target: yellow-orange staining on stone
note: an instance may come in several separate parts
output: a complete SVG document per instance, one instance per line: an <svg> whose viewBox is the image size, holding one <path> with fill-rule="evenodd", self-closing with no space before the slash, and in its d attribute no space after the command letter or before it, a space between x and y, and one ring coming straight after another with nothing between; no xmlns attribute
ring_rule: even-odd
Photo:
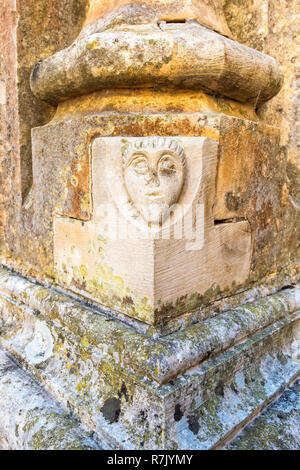
<svg viewBox="0 0 300 470"><path fill-rule="evenodd" d="M279 233L281 223L281 219L276 218L276 222L275 220L276 224L277 230Z"/></svg>
<svg viewBox="0 0 300 470"><path fill-rule="evenodd" d="M85 194L81 199L80 206L81 211L84 212L88 213L90 206L90 198L89 194Z"/></svg>
<svg viewBox="0 0 300 470"><path fill-rule="evenodd" d="M87 43L87 49L91 50L95 49L98 45L98 41L95 39L94 41Z"/></svg>
<svg viewBox="0 0 300 470"><path fill-rule="evenodd" d="M76 389L77 391L81 391L81 390L86 388L86 383L83 381L81 381L77 384Z"/></svg>
<svg viewBox="0 0 300 470"><path fill-rule="evenodd" d="M85 347L89 346L89 342L87 338L85 337L84 336L81 340L81 346Z"/></svg>
<svg viewBox="0 0 300 470"><path fill-rule="evenodd" d="M285 182L282 187L281 190L281 194L280 199L282 207L285 207L287 204L289 200L289 189L287 183Z"/></svg>
<svg viewBox="0 0 300 470"><path fill-rule="evenodd" d="M5 82L1 80L0 83L0 105L5 105L6 103L6 86Z"/></svg>
<svg viewBox="0 0 300 470"><path fill-rule="evenodd" d="M78 178L76 176L72 175L71 180L71 185L75 187L75 189L78 185Z"/></svg>
<svg viewBox="0 0 300 470"><path fill-rule="evenodd" d="M122 15L121 10L117 11L123 7L124 22L130 16L135 14L145 18L144 23L146 19L154 21L162 20L170 22L183 21L189 19L195 19L221 33L231 37L231 33L226 22L220 0L214 0L214 2L208 2L204 0L199 0L196 2L190 2L163 0L136 0L132 7L131 0L117 0L113 1L107 0L90 0L87 14L84 25L88 25L110 14L112 23L118 25L118 15ZM128 10L126 12L126 6L128 6ZM113 16L114 11L116 18Z"/></svg>
<svg viewBox="0 0 300 470"><path fill-rule="evenodd" d="M88 271L85 265L83 264L81 264L79 269L80 273L81 276L83 277L87 277L88 275Z"/></svg>
<svg viewBox="0 0 300 470"><path fill-rule="evenodd" d="M299 280L298 253L300 192L296 130L297 98L295 38L298 33L293 5L290 9L293 21L286 21L284 0L242 2L214 0L68 0L51 2L42 28L43 41L36 40L41 30L39 14L44 8L44 0L32 0L37 9L16 7L18 23L13 15L9 30L5 21L12 13L0 4L0 127L1 131L0 172L2 180L0 226L1 263L12 270L0 269L0 346L8 349L41 382L92 432L105 439L105 447L148 449L212 448L225 445L226 439L260 411L285 385L299 376L299 363L293 359L298 349L299 294L297 287L284 289L280 294L268 295ZM14 395L13 385L5 398L3 391L10 383L1 377L12 369L0 366L0 433L10 434L9 446L58 446L57 441L73 448L75 442L64 440L68 431L63 408L55 419L49 413L37 434L35 429L41 408L30 408L27 421L21 424L27 403L5 399ZM274 59L265 53L275 54L284 67L286 78L283 91L270 102L280 88L283 77ZM40 59L31 74L32 93L51 105L33 99L27 87L31 61ZM222 6L240 41L230 40ZM88 3L86 22L75 42L69 44L77 35ZM77 10L64 19L58 5L63 3L67 12ZM16 412L14 427L10 412ZM41 321L46 328L35 328Z"/></svg>
<svg viewBox="0 0 300 470"><path fill-rule="evenodd" d="M242 118L247 118L255 121L258 119L256 114L251 105L246 103L241 103L225 98L220 98L216 100L212 97L200 91L189 91L175 90L171 92L166 90L159 91L155 90L140 89L136 90L116 90L100 91L65 101L59 104L56 113L54 117L54 121L58 121L72 117L82 117L94 113L112 112L117 113L142 113L146 115L158 113L166 113L170 114L183 113L222 113ZM114 131L115 127L111 121L110 124L106 124L101 131L101 135L111 135Z"/></svg>
<svg viewBox="0 0 300 470"><path fill-rule="evenodd" d="M62 344L56 344L55 346L54 344L54 349L56 349L59 355L60 355L64 354L63 347L64 349L64 345Z"/></svg>
<svg viewBox="0 0 300 470"><path fill-rule="evenodd" d="M115 130L115 126L113 122L107 122L104 128L102 129L101 130L101 134L104 135L108 135L108 136L113 134Z"/></svg>
<svg viewBox="0 0 300 470"><path fill-rule="evenodd" d="M85 151L85 142L83 141L84 142L80 142L82 143L78 145L75 149L75 151L77 155L78 159L82 159L83 156ZM77 166L77 163L76 164Z"/></svg>

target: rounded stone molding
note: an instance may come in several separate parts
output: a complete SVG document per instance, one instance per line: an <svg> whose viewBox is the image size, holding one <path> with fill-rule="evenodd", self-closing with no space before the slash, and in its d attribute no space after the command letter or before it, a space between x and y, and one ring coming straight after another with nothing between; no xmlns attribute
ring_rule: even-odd
<svg viewBox="0 0 300 470"><path fill-rule="evenodd" d="M146 88L160 88L201 90L209 94L215 94L243 102L252 102L255 106L262 104L278 93L282 84L282 74L276 62L272 57L242 45L207 28L194 21L183 23L167 23L131 24L123 23L110 27L104 21L102 30L98 26L97 31L81 35L71 46L36 64L31 74L31 87L34 94L39 98L53 104L67 99L103 89Z"/></svg>

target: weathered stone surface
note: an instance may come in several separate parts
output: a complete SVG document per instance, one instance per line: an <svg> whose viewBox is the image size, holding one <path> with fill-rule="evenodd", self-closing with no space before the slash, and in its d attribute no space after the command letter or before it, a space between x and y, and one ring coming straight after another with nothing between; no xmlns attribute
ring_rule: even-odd
<svg viewBox="0 0 300 470"><path fill-rule="evenodd" d="M251 241L250 227L247 221L214 226L212 208L215 197L215 186L218 146L213 138L177 137L152 138L99 138L94 140L91 147L92 188L93 214L89 223L56 216L54 228L54 261L58 284L74 290L94 300L98 300L105 306L152 324L167 322L170 318L195 309L202 304L205 296L243 285L250 275ZM160 158L159 165L172 165L173 170L154 169L155 177L124 164L124 159L131 161L131 155L141 155L134 160ZM143 164L150 164L148 160Z"/></svg>
<svg viewBox="0 0 300 470"><path fill-rule="evenodd" d="M38 321L46 321L49 327L52 321L64 328L68 328L72 334L79 338L84 338L90 344L99 349L100 356L105 355L110 360L116 360L123 367L128 367L140 374L160 384L164 383L179 375L202 361L215 351L222 351L260 330L298 310L300 305L299 288L282 291L279 295L269 296L255 303L244 305L220 314L196 325L191 326L184 331L180 331L164 337L158 340L158 335L149 330L143 330L139 333L116 318L107 318L103 311L92 310L63 295L34 284L3 269L1 270L0 287L4 295L2 302L3 328L4 336L13 327L10 320L10 309L14 310L13 303L10 307L5 298L19 299L21 309L17 308L20 318L15 325L14 330L18 338L20 320L24 325L21 335L25 334L26 344L34 342L37 318L29 316L26 321L26 309L22 312L22 304L26 305L30 310L40 312ZM51 347L45 347L42 351L48 351ZM145 333L149 337L145 342ZM26 354L25 350L22 355Z"/></svg>
<svg viewBox="0 0 300 470"><path fill-rule="evenodd" d="M280 151L279 144L280 135L278 129L259 122L255 123L251 121L231 120L232 126L225 118L222 123L222 136L220 140L220 150L217 181L217 196L214 208L214 215L216 220L221 220L241 217L250 218L249 200L255 200L256 207L252 211L258 219L261 212L260 208L263 204L276 205L281 204L278 195L285 190L282 186L286 185L285 164L278 156ZM274 217L274 209L269 209L265 218L279 219L279 210ZM269 225L266 220L260 221L260 225Z"/></svg>
<svg viewBox="0 0 300 470"><path fill-rule="evenodd" d="M135 331L121 322L79 306L73 301L4 271L1 275L1 343L58 399L72 410L88 428L99 436L103 446L132 449L205 449L223 446L234 432L238 431L293 380L299 375L299 362L296 356L299 351L299 312L291 313L300 306L296 301L295 292L286 290L278 295L218 317L211 324L204 322L183 332L157 341ZM35 338L36 325L43 323L49 331L39 340L42 361L38 365L28 353L28 346ZM167 381L158 387L157 374L167 374L168 369L181 371L177 378L165 376ZM49 332L53 339L52 354L44 356L45 344L49 339ZM200 364L195 367L193 356L197 351ZM239 330L249 336L240 342ZM219 353L206 359L208 350ZM184 373L182 359L188 368ZM148 375L150 366L154 378ZM225 341L222 348L217 341Z"/></svg>
<svg viewBox="0 0 300 470"><path fill-rule="evenodd" d="M101 450L100 445L92 438L90 433L81 428L77 420L73 418L59 405L27 374L0 349L0 402L1 406L0 425L0 441L4 450Z"/></svg>
<svg viewBox="0 0 300 470"><path fill-rule="evenodd" d="M222 97L217 98L198 91L182 90L171 90L139 89L129 90L121 89L119 90L107 90L93 93L59 103L54 117L52 121L60 121L74 117L83 117L90 114L115 113L117 114L130 113L146 115L155 114L199 113L216 114L222 114L244 118L254 121L259 120L251 103L242 103Z"/></svg>
<svg viewBox="0 0 300 470"><path fill-rule="evenodd" d="M46 413L49 397L42 391L45 400L35 416L44 438L31 440L31 418L27 412L22 430L5 425L18 420L17 411L38 402L41 392L31 380L16 382L20 404L10 398L5 405L9 412L0 417L0 447L57 447L61 426L66 432L62 446L81 446L78 423L62 410L67 408L109 448L148 449L220 449L299 376L299 287L299 247L300 231L298 183L297 96L294 92L297 22L289 26L286 20L286 0L240 2L225 0L226 19L241 42L279 58L289 79L273 104L261 105L279 90L281 77L274 59L218 34L210 28L226 34L220 1L209 2L209 8L199 11L205 3L159 1L130 3L92 0L86 17L86 0L75 3L58 0L11 3L7 0L1 8L0 77L0 164L2 181L1 202L1 261L33 281L0 269L0 343L57 399L50 425ZM214 249L204 250L201 258L187 257L179 245L151 240L152 251L139 250L140 244L110 250L103 237L95 242L96 231L91 230L104 192L102 165L104 160L111 164L107 180L113 201L117 202L121 180L140 221L148 227L168 221L168 206L181 200L196 180L201 187L200 165L207 172L205 210L210 229L206 239ZM139 310L123 280L136 282L135 291L155 285L148 298L167 301L149 313L144 296ZM161 199L162 205L143 209L144 195L141 177L164 187L163 195L151 190L149 197ZM33 86L41 86L40 96L59 106L55 108L30 97L28 79L29 69L37 59L43 59L33 70ZM116 285L109 302L89 290L95 262L103 293L109 295L112 282ZM219 153L201 152L197 146L183 144L201 141L209 140ZM13 385L0 380L0 402L5 393L12 397ZM173 305L174 297L195 291L200 295ZM121 170L117 173L119 144L121 138L125 141ZM195 153L196 165L190 170L186 149ZM243 259L245 244L249 255L241 270L237 259ZM260 119L280 126L283 137ZM104 254L112 263L104 268L98 264ZM130 312L118 307L119 299L128 301ZM54 422L58 425L54 441L48 438ZM73 45L68 46L77 34L85 17L86 23ZM202 281L219 281L205 291ZM29 130L34 124L31 161ZM71 282L67 282L71 266L77 271ZM33 394L26 404L26 392L25 381ZM236 283L226 288L229 273ZM110 149L103 160L102 145ZM167 155L160 143L169 142ZM150 142L158 142L158 148L149 149ZM219 244L227 254L220 256ZM62 13L67 5L67 19Z"/></svg>
<svg viewBox="0 0 300 470"><path fill-rule="evenodd" d="M119 7L126 5L130 7L128 16L131 20L136 22L136 15L135 10L136 8L142 17L140 11L144 11L145 16L152 14L156 20L164 20L170 22L178 21L182 20L195 19L204 24L211 27L222 34L226 35L230 37L231 34L225 20L222 6L222 1L218 0L209 1L205 0L177 1L179 0L136 0L132 3L131 0L90 0L89 7L84 25L88 25L116 10L116 15L121 10L125 10ZM141 4L141 8L137 9Z"/></svg>
<svg viewBox="0 0 300 470"><path fill-rule="evenodd" d="M12 253L16 254L24 236L24 230L32 217L32 212L30 206L30 197L26 199L32 184L31 128L37 126L45 124L54 115L54 108L34 97L30 88L29 79L32 68L37 60L44 58L70 44L78 34L84 18L84 10L87 0L50 0L46 2L42 0L19 1L11 0L3 0L0 6L0 78L2 94L0 109L0 157L1 179L1 216L4 226L1 241L4 245L6 237L14 236L14 243L8 247Z"/></svg>
<svg viewBox="0 0 300 470"><path fill-rule="evenodd" d="M263 413L244 429L242 433L228 446L229 450L300 450L300 381L298 380L295 384L286 390L277 401L270 405Z"/></svg>
<svg viewBox="0 0 300 470"><path fill-rule="evenodd" d="M255 281L274 283L279 287L295 279L293 268L297 263L292 254L296 248L297 232L297 214L290 203L285 197L286 176L284 170L285 166L278 153L278 133L267 126L253 123L230 117L220 117L203 114L152 115L91 115L86 110L82 115L78 115L71 122L68 115L63 114L49 125L34 131L34 174L36 175L33 201L35 216L29 229L35 233L35 238L30 240L30 245L21 256L38 269L52 275L54 271L53 244L53 213L76 218L83 221L89 220L91 216L90 197L90 143L97 136L132 136L151 135L155 127L161 135L172 135L209 136L221 142L218 171L230 176L222 181L217 180L217 196L214 207L225 207L226 211L222 216L215 216L216 222L234 222L240 218L250 221L254 246L251 262L252 266L251 279ZM246 155L249 155L248 167L249 171L243 175L243 187L249 187L244 203L237 212L229 212L226 206L226 193L231 193L233 197L228 201L239 200L231 161L239 162L241 152L239 142L243 143L246 165ZM206 295L203 306L211 303L214 296ZM259 158L260 165L264 166L265 171L258 171L257 162ZM262 192L260 203L257 199L257 191ZM67 142L63 139L67 132L70 138ZM270 200L269 206L264 200L264 195ZM257 149L253 152L247 152L248 147ZM44 197L45 187L48 198ZM243 289L249 288L248 282Z"/></svg>
<svg viewBox="0 0 300 470"><path fill-rule="evenodd" d="M36 64L31 76L31 87L34 94L39 98L55 104L71 97L98 90L116 88L129 88L170 87L180 89L198 89L235 99L242 102L250 101L254 103L263 102L277 94L281 87L282 75L274 59L237 43L206 28L195 22L184 24L163 24L159 26L151 24L142 28L125 24L90 36L79 37L71 46Z"/></svg>
<svg viewBox="0 0 300 470"><path fill-rule="evenodd" d="M242 104L235 101L206 95L202 92L146 90L124 90L117 92L112 90L93 94L65 102L60 104L48 132L45 128L41 132L48 138L42 142L48 147L47 155L40 151L42 141L34 144L37 149L33 171L36 176L34 188L21 211L21 205L14 200L6 212L6 241L14 258L5 257L4 262L25 273L40 278L54 276L52 219L54 211L84 221L90 220L91 214L90 173L88 147L94 135L134 136L149 135L197 135L219 138L218 125L208 123L219 120L211 117L212 113L226 113L255 120L255 113L249 104ZM249 183L252 193L242 215L232 217L228 220L228 213L223 217L216 215L216 221L236 222L240 217L249 221L255 239L252 261L252 273L248 283L241 289L248 289L258 282L279 287L296 279L298 225L296 209L286 199L285 185L289 183L284 168L284 159L275 157L272 163L280 175L272 184L267 180L267 187L271 190L268 196L272 207L263 204L258 215L254 213L255 201L255 188L260 191L267 179L257 172L246 175L244 190ZM136 21L130 7L125 6L122 12L85 27L81 36L82 40L93 31L100 36L105 29L112 27L115 35L128 33L121 31L128 19ZM224 195L231 192L234 196L238 192L234 178L225 189L220 187L220 177L218 181L220 198L215 202L224 206ZM219 164L220 172L230 172L229 152L222 154ZM191 24L173 26L168 23L160 26L168 36L171 30L196 28ZM244 141L254 146L256 132L265 134L255 126ZM199 312L187 312L182 324L186 325L193 318L199 318ZM267 155L275 155L277 144L269 132L272 143ZM226 83L224 73L222 77L224 87L228 88L235 79L230 75ZM257 154L263 153L265 135L260 142ZM207 295L203 306L208 305L214 300ZM256 157L256 152L251 151L251 169ZM165 118L151 115L164 112ZM227 145L234 132L228 132ZM245 157L248 153L246 143L244 149ZM281 190L281 202L276 201ZM235 149L235 156L239 154L238 145ZM197 114L199 110L207 112L203 115ZM237 290L232 290L228 295L235 294ZM74 125L69 121L76 117ZM272 213L271 222L267 211ZM134 117L129 114L133 112L138 113ZM132 31L138 32L138 28L133 27ZM221 132L225 135L225 124ZM236 135L232 141L238 142ZM43 191L47 187L47 197ZM245 74L249 75L248 65ZM190 113L182 116L178 113ZM212 31L205 32L214 35ZM230 297L230 303L235 301ZM236 44L237 50L242 51ZM80 14L84 15L83 8Z"/></svg>
<svg viewBox="0 0 300 470"><path fill-rule="evenodd" d="M259 108L259 116L266 122L279 128L281 137L280 141L282 158L286 160L287 181L290 198L295 210L299 211L300 189L299 185L300 177L300 166L299 153L300 149L299 114L299 30L298 26L299 8L297 0L269 0L253 0L246 2L238 2L234 0L225 0L225 16L235 38L239 41L249 46L271 55L280 63L285 78L282 89L275 99ZM299 249L293 256L299 260Z"/></svg>
<svg viewBox="0 0 300 470"><path fill-rule="evenodd" d="M278 129L258 123L231 120L232 126L225 118L222 122L222 128L220 140L220 150L217 183L217 195L214 211L216 220L246 218L251 226L253 238L253 247L252 268L253 280L280 272L284 265L299 267L299 256L298 241L300 237L300 213L289 197L289 184L287 172L287 161L280 148L280 135Z"/></svg>

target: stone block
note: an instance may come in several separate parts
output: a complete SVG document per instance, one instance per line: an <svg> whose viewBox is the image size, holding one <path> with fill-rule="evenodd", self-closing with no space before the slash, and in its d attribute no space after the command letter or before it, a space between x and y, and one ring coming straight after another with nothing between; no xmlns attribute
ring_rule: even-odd
<svg viewBox="0 0 300 470"><path fill-rule="evenodd" d="M215 188L218 146L216 140L199 137L155 137L139 138L95 138L91 147L91 198L93 202L92 219L86 222L56 216L54 227L54 260L58 283L100 302L105 306L151 324L162 322L198 307L209 292L218 292L243 284L249 276L251 251L251 236L248 221L243 221L231 224L214 225L212 209L215 198Z"/></svg>
<svg viewBox="0 0 300 470"><path fill-rule="evenodd" d="M171 22L178 21L184 21L190 19L195 19L204 24L230 37L232 37L223 14L222 3L218 0L211 1L203 0L198 1L192 0L187 2L168 0L136 0L131 9L128 8L129 15L129 20L134 21L144 21L151 15L157 20L163 20ZM85 22L85 26L90 24L101 18L107 16L110 12L115 13L117 22L118 16L122 16L122 10L125 10L126 6L131 6L130 0L116 0L112 1L106 0L91 0L89 4L89 8Z"/></svg>

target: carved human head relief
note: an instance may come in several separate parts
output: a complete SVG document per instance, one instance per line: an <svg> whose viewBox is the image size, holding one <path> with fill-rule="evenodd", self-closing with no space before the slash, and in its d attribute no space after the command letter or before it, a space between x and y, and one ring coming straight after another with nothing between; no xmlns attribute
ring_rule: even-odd
<svg viewBox="0 0 300 470"><path fill-rule="evenodd" d="M185 172L186 160L183 148L176 140L170 138L156 137L138 138L126 148L123 158L123 169L126 188L131 201L148 224L153 225L162 224L165 220L171 207L178 201L182 188L185 176Z"/></svg>

